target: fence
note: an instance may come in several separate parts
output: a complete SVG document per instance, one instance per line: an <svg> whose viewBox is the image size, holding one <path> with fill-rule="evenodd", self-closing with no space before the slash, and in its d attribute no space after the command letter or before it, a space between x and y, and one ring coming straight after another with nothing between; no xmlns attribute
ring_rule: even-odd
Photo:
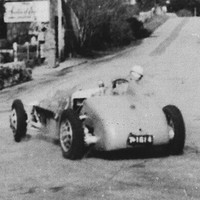
<svg viewBox="0 0 200 200"><path fill-rule="evenodd" d="M14 53L13 49L0 49L0 63L6 63L11 61L12 59L13 61L13 57Z"/></svg>
<svg viewBox="0 0 200 200"><path fill-rule="evenodd" d="M32 79L32 70L26 66L25 62L9 62L11 63L1 64L0 65L0 90L5 88L8 87L24 82L28 81Z"/></svg>
<svg viewBox="0 0 200 200"><path fill-rule="evenodd" d="M0 63L14 62L21 61L32 61L37 62L40 56L39 55L39 49L38 45L30 45L30 43L26 42L26 43L22 45L16 44L18 43L13 43L13 48L11 49L0 49Z"/></svg>

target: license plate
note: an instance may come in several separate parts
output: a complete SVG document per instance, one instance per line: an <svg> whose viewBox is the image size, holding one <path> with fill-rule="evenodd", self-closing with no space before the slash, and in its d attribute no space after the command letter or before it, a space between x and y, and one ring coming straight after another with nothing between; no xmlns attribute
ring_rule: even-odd
<svg viewBox="0 0 200 200"><path fill-rule="evenodd" d="M134 135L133 133L129 133L131 134L129 135L127 143L132 146L139 144L142 145L148 145L146 144L150 145L153 144L153 136L151 135Z"/></svg>

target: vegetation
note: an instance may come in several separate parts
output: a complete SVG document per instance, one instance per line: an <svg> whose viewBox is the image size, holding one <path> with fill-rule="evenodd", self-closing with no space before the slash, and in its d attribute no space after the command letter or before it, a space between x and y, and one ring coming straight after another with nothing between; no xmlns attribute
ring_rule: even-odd
<svg viewBox="0 0 200 200"><path fill-rule="evenodd" d="M157 6L155 5L163 6L161 5L166 5L166 0L136 0L136 1L139 6L140 10L147 11L151 9L151 8Z"/></svg>
<svg viewBox="0 0 200 200"><path fill-rule="evenodd" d="M193 12L187 9L182 9L180 10L179 10L176 12L177 16L182 17L189 17L193 16Z"/></svg>
<svg viewBox="0 0 200 200"><path fill-rule="evenodd" d="M5 9L4 6L4 0L0 0L0 19L2 19L4 14Z"/></svg>
<svg viewBox="0 0 200 200"><path fill-rule="evenodd" d="M121 0L114 0L110 1L104 0L68 0L68 6L73 9L79 21L80 25L80 36L78 39L80 53L86 52L86 50L104 50L108 48L115 47L123 46L131 43L131 42L139 37L147 35L146 32L144 33L143 24L133 17L139 14L139 9L137 5L132 6L124 4Z"/></svg>
<svg viewBox="0 0 200 200"><path fill-rule="evenodd" d="M30 68L27 68L24 62L17 62L19 63L15 63L1 64L0 67L0 90L4 88L8 87L24 82L28 81L32 79L32 72Z"/></svg>
<svg viewBox="0 0 200 200"><path fill-rule="evenodd" d="M192 12L192 14L193 16L195 11L196 13L197 14L195 15L200 16L200 0L171 0L170 3L170 9L172 12L176 12L180 13L180 15L190 16Z"/></svg>
<svg viewBox="0 0 200 200"><path fill-rule="evenodd" d="M168 17L165 15L163 15L159 16L156 15L154 16L149 20L147 20L144 24L145 29L149 31L151 33L155 31L158 27L167 21Z"/></svg>

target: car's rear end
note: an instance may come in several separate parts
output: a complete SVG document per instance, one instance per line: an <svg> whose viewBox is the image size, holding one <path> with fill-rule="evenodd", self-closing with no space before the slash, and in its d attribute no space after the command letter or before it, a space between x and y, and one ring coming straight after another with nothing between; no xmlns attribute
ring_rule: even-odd
<svg viewBox="0 0 200 200"><path fill-rule="evenodd" d="M93 134L98 138L97 142L95 146L97 150L112 150L128 148L132 148L138 146L146 146L167 144L169 140L168 128L166 118L161 108L160 108L153 103L154 102L146 101L142 103L138 101L131 96L127 95L121 96L115 95L117 96L103 96L90 98L84 101L84 104L81 113L87 116L84 123L90 130L93 130Z"/></svg>

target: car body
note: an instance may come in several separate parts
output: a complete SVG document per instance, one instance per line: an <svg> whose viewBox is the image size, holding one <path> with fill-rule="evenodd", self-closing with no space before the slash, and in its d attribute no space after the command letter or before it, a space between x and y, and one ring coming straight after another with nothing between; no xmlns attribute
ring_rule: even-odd
<svg viewBox="0 0 200 200"><path fill-rule="evenodd" d="M170 153L175 154L179 154L183 152L185 140L185 129L183 117L179 109L173 105L168 105L161 109L152 99L147 96L139 94L136 91L137 83L133 80L129 80L120 78L113 81L111 85L106 88L103 82L100 82L98 87L90 89L83 89L75 91L65 97L60 108L53 111L39 105L34 104L29 115L26 114L23 103L19 100L14 101L12 107L12 113L10 119L10 125L13 130L15 141L19 142L24 136L27 131L17 126L20 122L22 127L26 127L27 122L33 126L39 128L43 126L48 126L53 123L55 128L54 131L58 136L62 151L64 157L71 159L77 159L82 158L87 148L91 146L96 150L105 151L139 147L148 147L164 145L168 145ZM16 107L16 101L18 105Z"/></svg>

